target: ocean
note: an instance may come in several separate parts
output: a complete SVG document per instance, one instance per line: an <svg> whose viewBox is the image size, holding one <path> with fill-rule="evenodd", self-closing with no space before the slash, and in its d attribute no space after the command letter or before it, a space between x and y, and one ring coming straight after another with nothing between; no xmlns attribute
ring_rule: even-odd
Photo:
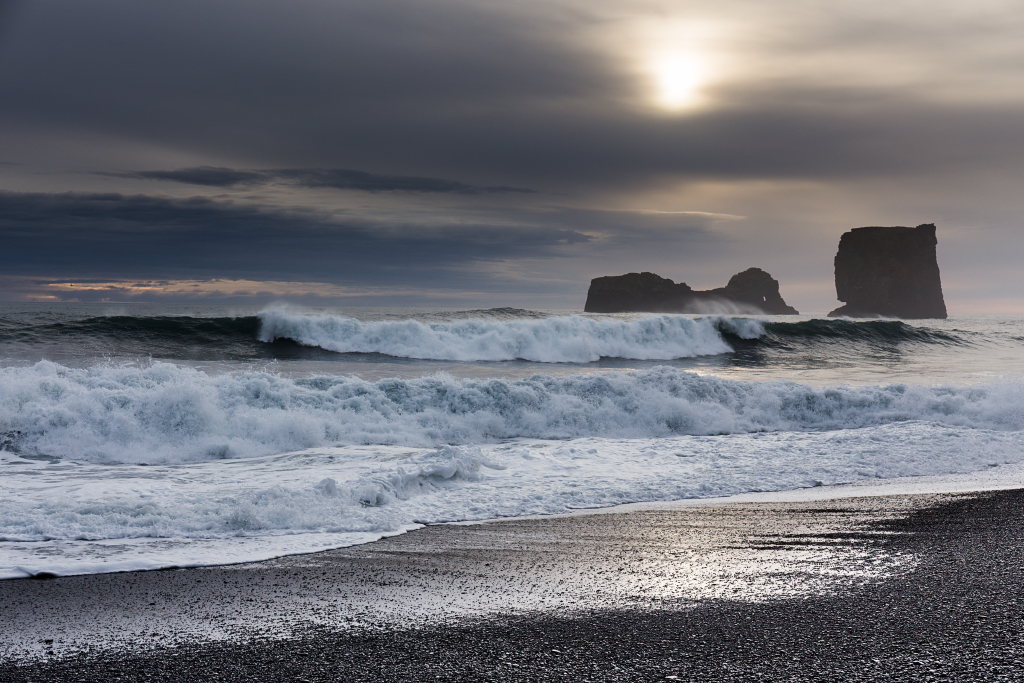
<svg viewBox="0 0 1024 683"><path fill-rule="evenodd" d="M629 503L681 500L908 477L970 473L1024 461L1024 316L962 316L922 321L825 319L822 315L780 317L640 314L592 315L572 311L375 309L76 304L0 304L0 579L244 562L363 543L433 523L550 514Z"/></svg>

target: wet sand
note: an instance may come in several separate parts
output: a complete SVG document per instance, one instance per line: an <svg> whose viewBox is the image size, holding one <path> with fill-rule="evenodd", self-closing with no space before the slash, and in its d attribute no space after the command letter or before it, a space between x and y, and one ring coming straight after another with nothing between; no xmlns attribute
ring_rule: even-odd
<svg viewBox="0 0 1024 683"><path fill-rule="evenodd" d="M1024 489L972 494L900 495L792 503L749 503L431 527L363 546L244 565L0 582L0 680L254 680L412 680L632 681L643 680L1022 680L1024 670Z"/></svg>

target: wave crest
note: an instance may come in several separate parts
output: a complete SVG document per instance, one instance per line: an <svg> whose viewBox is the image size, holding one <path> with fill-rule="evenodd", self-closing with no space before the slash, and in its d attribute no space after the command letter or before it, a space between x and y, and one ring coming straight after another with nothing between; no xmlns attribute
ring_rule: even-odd
<svg viewBox="0 0 1024 683"><path fill-rule="evenodd" d="M568 376L536 375L528 379L455 379L442 374L416 379L389 379L371 382L354 377L325 376L299 380L261 372L214 376L192 369L158 362L148 367L101 367L73 370L44 360L32 367L0 369L0 440L7 451L102 462L169 462L258 456L337 444L384 444L419 446L478 443L517 438L563 439L589 436L631 438L782 431L837 430L913 420L1000 430L1024 429L1024 384L1006 383L969 387L905 385L817 388L783 381L745 382L702 376L663 366L641 372L613 372Z"/></svg>
<svg viewBox="0 0 1024 683"><path fill-rule="evenodd" d="M506 321L476 318L442 323L426 323L415 320L366 322L351 318L326 314L310 315L270 309L261 313L260 341L269 342L282 338L340 353L378 353L396 357L437 360L478 361L592 362L607 357L641 360L667 360L725 353L733 350L721 335L723 331L744 339L756 338L765 332L760 322L746 319L709 318L694 319L673 315L650 316L639 320L598 319L579 316L559 316L540 319Z"/></svg>
<svg viewBox="0 0 1024 683"><path fill-rule="evenodd" d="M26 321L0 320L0 345L10 343L9 350L21 349L20 356L38 357L40 349L55 356L106 353L139 357L152 356L170 359L198 359L322 358L334 353L376 353L402 358L454 361L515 361L589 363L605 357L638 360L670 360L720 354L760 347L785 352L800 347L811 351L820 346L833 353L836 345L844 346L844 354L863 354L864 346L923 345L963 346L992 341L983 335L913 326L897 320L850 321L846 320L764 321L740 317L691 317L665 314L626 319L552 315L518 309L497 309L443 313L435 320L398 320L364 321L339 315L302 313L286 308L272 308L253 316L227 317L153 316L116 316L54 321Z"/></svg>
<svg viewBox="0 0 1024 683"><path fill-rule="evenodd" d="M798 322L771 322L764 324L768 337L780 340L833 340L857 342L895 343L902 342L917 342L950 345L962 345L966 341L955 334L940 330L913 326L898 320L884 320L858 321L839 319L814 319Z"/></svg>

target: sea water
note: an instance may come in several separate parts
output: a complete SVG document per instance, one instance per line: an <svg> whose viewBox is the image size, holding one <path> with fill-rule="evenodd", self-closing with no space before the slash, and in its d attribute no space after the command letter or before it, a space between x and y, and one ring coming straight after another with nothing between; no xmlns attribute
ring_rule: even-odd
<svg viewBox="0 0 1024 683"><path fill-rule="evenodd" d="M0 577L82 573L247 561L360 543L432 523L555 513L627 503L678 500L927 475L965 474L1024 461L1024 317L956 315L945 321L852 320L805 316L585 315L570 311L268 308L256 310L205 307L76 305L6 305L0 309Z"/></svg>

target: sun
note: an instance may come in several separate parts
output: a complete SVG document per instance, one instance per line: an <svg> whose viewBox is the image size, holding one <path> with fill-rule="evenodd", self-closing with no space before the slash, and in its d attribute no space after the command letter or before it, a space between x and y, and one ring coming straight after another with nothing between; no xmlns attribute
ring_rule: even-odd
<svg viewBox="0 0 1024 683"><path fill-rule="evenodd" d="M692 55L680 54L659 55L652 61L650 70L653 77L655 101L661 107L668 110L677 110L684 109L697 103L703 74L699 60Z"/></svg>

